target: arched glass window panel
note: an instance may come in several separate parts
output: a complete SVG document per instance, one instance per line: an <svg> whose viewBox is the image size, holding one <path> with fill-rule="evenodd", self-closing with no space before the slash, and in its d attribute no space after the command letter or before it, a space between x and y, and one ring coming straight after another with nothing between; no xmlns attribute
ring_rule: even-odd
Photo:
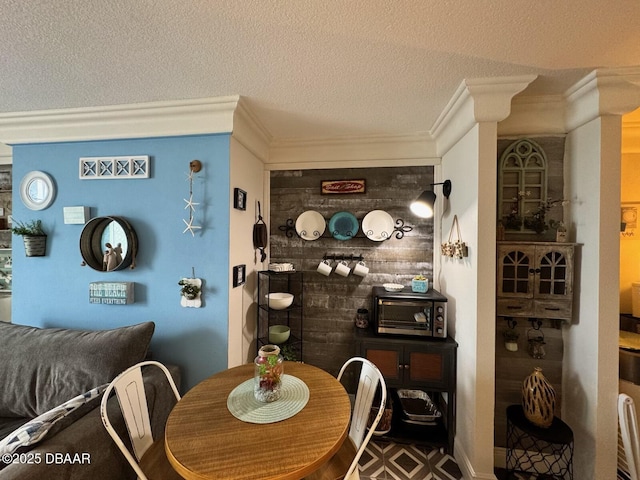
<svg viewBox="0 0 640 480"><path fill-rule="evenodd" d="M545 152L535 141L528 139L519 139L510 144L499 159L498 212L498 220L502 221L506 230L513 232L531 232L525 225L525 219L534 215L547 198L547 158Z"/></svg>

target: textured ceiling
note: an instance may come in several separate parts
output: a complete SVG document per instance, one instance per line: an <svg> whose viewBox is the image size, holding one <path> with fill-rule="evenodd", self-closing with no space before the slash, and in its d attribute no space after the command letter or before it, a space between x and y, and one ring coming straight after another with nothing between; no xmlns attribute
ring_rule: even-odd
<svg viewBox="0 0 640 480"><path fill-rule="evenodd" d="M640 66L640 1L624 0L607 3L600 0L341 0L200 0L0 0L0 112L7 112L109 105L241 94L273 139L308 139L340 136L400 134L428 132L463 79L530 74L539 76L523 94L559 94L595 67Z"/></svg>

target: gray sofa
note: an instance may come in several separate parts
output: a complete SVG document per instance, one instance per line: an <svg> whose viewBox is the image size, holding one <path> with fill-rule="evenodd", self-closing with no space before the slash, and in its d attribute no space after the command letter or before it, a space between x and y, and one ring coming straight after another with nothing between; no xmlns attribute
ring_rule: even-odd
<svg viewBox="0 0 640 480"><path fill-rule="evenodd" d="M0 480L78 479L105 480L135 479L135 474L122 454L104 428L100 415L101 389L95 389L109 383L118 373L147 357L149 343L154 330L153 322L102 331L87 331L52 328L42 329L0 322L0 451L5 453L0 458ZM154 435L163 435L164 421L176 401L163 374L158 368L150 367L143 373ZM51 413L60 411L60 405L93 389L94 397L83 401L71 411L56 419L54 423L38 420L48 419ZM128 442L128 438L115 395L108 402L109 416L120 436ZM25 441L24 434L15 435L17 427L25 431L40 430ZM177 385L181 385L178 367L168 366ZM28 444L40 435L44 435L36 444Z"/></svg>

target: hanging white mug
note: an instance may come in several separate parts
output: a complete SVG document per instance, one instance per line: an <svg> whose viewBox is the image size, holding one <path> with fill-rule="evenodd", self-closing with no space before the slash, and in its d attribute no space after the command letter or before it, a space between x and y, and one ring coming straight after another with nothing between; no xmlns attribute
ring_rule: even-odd
<svg viewBox="0 0 640 480"><path fill-rule="evenodd" d="M337 265L335 269L335 272L340 275L344 277L346 277L350 274L351 270L346 261L342 260Z"/></svg>
<svg viewBox="0 0 640 480"><path fill-rule="evenodd" d="M358 276L365 277L369 272L369 267L367 267L363 261L358 262L353 269L353 273Z"/></svg>
<svg viewBox="0 0 640 480"><path fill-rule="evenodd" d="M325 276L329 276L331 273L333 269L329 261L325 259L320 262L317 268L317 272Z"/></svg>

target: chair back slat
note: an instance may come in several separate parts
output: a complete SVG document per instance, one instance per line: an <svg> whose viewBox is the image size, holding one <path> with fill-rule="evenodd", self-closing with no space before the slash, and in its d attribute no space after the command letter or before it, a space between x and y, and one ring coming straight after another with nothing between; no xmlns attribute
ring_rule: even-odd
<svg viewBox="0 0 640 480"><path fill-rule="evenodd" d="M351 418L351 422L348 436L357 452L349 468L344 476L344 480L357 478L358 462L382 417L386 406L387 394L386 383L383 376L377 367L370 360L360 357L352 357L345 362L340 370L337 378L340 382L346 369L353 363L360 363L361 367L356 395ZM377 390L380 390L380 404L371 425L368 425L368 421Z"/></svg>
<svg viewBox="0 0 640 480"><path fill-rule="evenodd" d="M373 402L379 383L379 378L370 364L363 363L361 372L358 383L358 387L350 426L349 435L356 448L360 447L367 429L367 424Z"/></svg>
<svg viewBox="0 0 640 480"><path fill-rule="evenodd" d="M153 442L149 414L141 369L137 368L126 372L119 378L114 387L131 441L136 458L139 461Z"/></svg>

